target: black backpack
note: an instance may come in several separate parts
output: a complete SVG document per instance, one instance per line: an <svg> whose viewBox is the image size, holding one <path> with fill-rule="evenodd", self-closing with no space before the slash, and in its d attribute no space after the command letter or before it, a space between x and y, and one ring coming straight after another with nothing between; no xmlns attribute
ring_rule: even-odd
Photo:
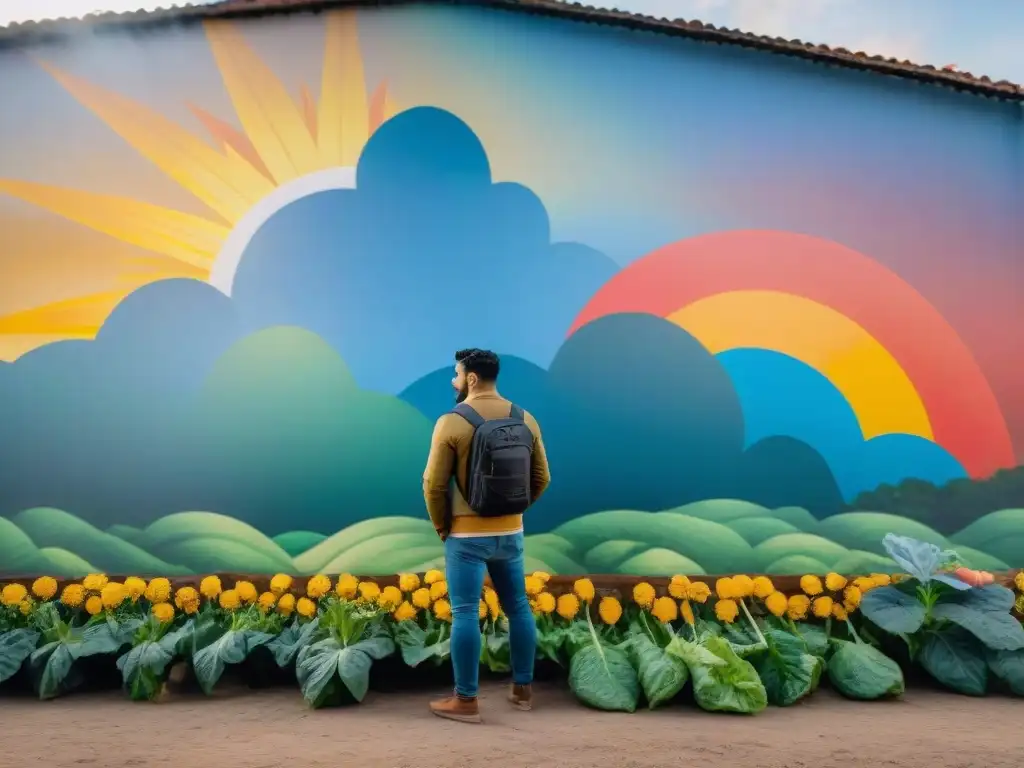
<svg viewBox="0 0 1024 768"><path fill-rule="evenodd" d="M462 489L463 495L472 510L481 517L493 517L521 514L531 505L531 473L534 436L524 420L524 411L513 403L509 417L486 420L467 403L460 403L451 411L466 420L474 429L468 464L467 489Z"/></svg>

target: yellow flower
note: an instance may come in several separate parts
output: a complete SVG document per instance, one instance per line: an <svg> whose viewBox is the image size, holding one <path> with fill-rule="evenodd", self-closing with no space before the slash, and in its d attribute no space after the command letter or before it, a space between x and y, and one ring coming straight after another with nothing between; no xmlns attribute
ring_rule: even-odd
<svg viewBox="0 0 1024 768"><path fill-rule="evenodd" d="M359 583L355 577L349 574L342 574L338 579L335 591L340 598L347 600L351 600L357 596Z"/></svg>
<svg viewBox="0 0 1024 768"><path fill-rule="evenodd" d="M269 590L275 597L279 597L291 589L293 578L290 574L278 573L272 577L269 586Z"/></svg>
<svg viewBox="0 0 1024 768"><path fill-rule="evenodd" d="M764 601L767 610L773 615L777 617L783 616L787 611L789 603L785 594L776 591L769 595Z"/></svg>
<svg viewBox="0 0 1024 768"><path fill-rule="evenodd" d="M826 575L825 584L826 588L830 591L835 592L842 590L847 584L847 578L835 572L831 572Z"/></svg>
<svg viewBox="0 0 1024 768"><path fill-rule="evenodd" d="M737 588L732 577L724 577L717 580L715 586L715 593L719 599L733 599L739 596Z"/></svg>
<svg viewBox="0 0 1024 768"><path fill-rule="evenodd" d="M800 582L801 589L808 595L813 597L820 594L823 590L823 586L819 577L811 574L808 574L801 577Z"/></svg>
<svg viewBox="0 0 1024 768"><path fill-rule="evenodd" d="M835 602L832 607L832 616L836 619L840 621L846 621L848 614L844 606L837 602Z"/></svg>
<svg viewBox="0 0 1024 768"><path fill-rule="evenodd" d="M64 587L61 594L60 601L65 605L72 608L76 608L80 606L85 598L85 590L83 586L79 584L69 584Z"/></svg>
<svg viewBox="0 0 1024 768"><path fill-rule="evenodd" d="M690 580L684 575L673 575L668 586L668 592L673 598L680 599L686 599L687 593L690 586Z"/></svg>
<svg viewBox="0 0 1024 768"><path fill-rule="evenodd" d="M888 586L894 579L887 574L881 573L873 573L870 577L875 586Z"/></svg>
<svg viewBox="0 0 1024 768"><path fill-rule="evenodd" d="M593 582L588 578L582 578L575 581L573 585L573 591L580 601L591 602L595 599L596 591Z"/></svg>
<svg viewBox="0 0 1024 768"><path fill-rule="evenodd" d="M312 618L317 612L317 606L311 599L304 597L297 599L296 610L299 615L305 618Z"/></svg>
<svg viewBox="0 0 1024 768"><path fill-rule="evenodd" d="M89 574L83 579L82 584L85 589L90 592L99 592L108 580L107 576L103 574Z"/></svg>
<svg viewBox="0 0 1024 768"><path fill-rule="evenodd" d="M733 577L733 584L737 593L737 597L741 599L749 597L753 594L754 588L753 580L747 575L740 574Z"/></svg>
<svg viewBox="0 0 1024 768"><path fill-rule="evenodd" d="M266 591L259 595L257 602L257 604L262 613L267 614L276 607L277 597L272 591Z"/></svg>
<svg viewBox="0 0 1024 768"><path fill-rule="evenodd" d="M536 596L543 590L544 586L543 581L535 576L531 575L525 577L525 590L528 596Z"/></svg>
<svg viewBox="0 0 1024 768"><path fill-rule="evenodd" d="M395 586L386 586L380 593L378 603L382 609L389 611L393 611L400 605L403 600L403 596L401 590Z"/></svg>
<svg viewBox="0 0 1024 768"><path fill-rule="evenodd" d="M580 601L576 594L569 593L559 596L556 603L556 610L559 616L567 620L571 620L575 618L580 609Z"/></svg>
<svg viewBox="0 0 1024 768"><path fill-rule="evenodd" d="M190 586L185 586L178 589L175 595L174 602L177 608L187 615L192 615L198 612L200 604L200 596L196 589Z"/></svg>
<svg viewBox="0 0 1024 768"><path fill-rule="evenodd" d="M810 605L810 600L805 594L797 594L789 597L787 612L787 616L792 620L796 621L806 618Z"/></svg>
<svg viewBox="0 0 1024 768"><path fill-rule="evenodd" d="M58 585L56 579L50 576L43 576L36 579L32 585L32 593L41 600L50 600L56 594Z"/></svg>
<svg viewBox="0 0 1024 768"><path fill-rule="evenodd" d="M861 604L862 592L855 584L850 584L844 591L844 606L849 613L854 610Z"/></svg>
<svg viewBox="0 0 1024 768"><path fill-rule="evenodd" d="M688 625L693 626L695 623L695 619L692 606L689 600L685 600L680 603L680 614L683 619Z"/></svg>
<svg viewBox="0 0 1024 768"><path fill-rule="evenodd" d="M398 622L416 619L417 614L417 610L409 601L403 601L393 613L393 618Z"/></svg>
<svg viewBox="0 0 1024 768"><path fill-rule="evenodd" d="M229 589L220 593L219 598L219 604L222 609L227 610L232 610L237 609L240 605L240 599L238 594L235 590Z"/></svg>
<svg viewBox="0 0 1024 768"><path fill-rule="evenodd" d="M108 582L102 589L100 594L104 607L109 610L113 610L122 604L128 597L127 590L123 584L116 582Z"/></svg>
<svg viewBox="0 0 1024 768"><path fill-rule="evenodd" d="M601 599L599 603L598 610L599 616L604 623L608 625L616 625L621 618L623 610L619 601L615 597L607 596Z"/></svg>
<svg viewBox="0 0 1024 768"><path fill-rule="evenodd" d="M663 623L667 624L678 619L678 608L677 604L673 598L669 596L663 596L657 598L654 602L651 612L653 616Z"/></svg>
<svg viewBox="0 0 1024 768"><path fill-rule="evenodd" d="M94 616L99 614L103 609L102 599L96 595L92 595L85 601L85 608L88 614Z"/></svg>
<svg viewBox="0 0 1024 768"><path fill-rule="evenodd" d="M315 600L323 597L329 593L332 587L330 578L322 574L318 574L308 579L306 592L308 597Z"/></svg>
<svg viewBox="0 0 1024 768"><path fill-rule="evenodd" d="M831 615L833 606L833 601L831 597L827 596L821 596L814 599L812 606L813 615L819 618L826 618Z"/></svg>
<svg viewBox="0 0 1024 768"><path fill-rule="evenodd" d="M404 593L409 593L414 591L420 587L420 579L418 575L414 573L399 574L399 589Z"/></svg>
<svg viewBox="0 0 1024 768"><path fill-rule="evenodd" d="M158 603L153 605L151 611L158 621L162 623L168 623L173 621L175 613L174 608L170 603L165 602L163 603Z"/></svg>
<svg viewBox="0 0 1024 768"><path fill-rule="evenodd" d="M429 587L429 592L431 600L437 600L444 597L448 594L447 582L443 579L432 582Z"/></svg>
<svg viewBox="0 0 1024 768"><path fill-rule="evenodd" d="M124 585L126 589L128 596L133 603L144 595L147 585L145 580L135 576L130 576L125 579Z"/></svg>
<svg viewBox="0 0 1024 768"><path fill-rule="evenodd" d="M28 591L22 584L15 583L5 585L0 593L0 601L4 606L13 607L18 605L26 598Z"/></svg>
<svg viewBox="0 0 1024 768"><path fill-rule="evenodd" d="M363 601L370 602L377 601L381 594L380 587L375 582L367 581L363 581L358 584L359 599Z"/></svg>
<svg viewBox="0 0 1024 768"><path fill-rule="evenodd" d="M696 582L692 582L687 592L687 596L688 600L702 604L706 603L712 593L707 583L700 581Z"/></svg>
<svg viewBox="0 0 1024 768"><path fill-rule="evenodd" d="M33 604L30 598L27 598L19 604L19 610L22 615L27 616L31 613L33 608Z"/></svg>
<svg viewBox="0 0 1024 768"><path fill-rule="evenodd" d="M1024 570L1017 572L1014 578L1014 583L1018 591L1024 593Z"/></svg>
<svg viewBox="0 0 1024 768"><path fill-rule="evenodd" d="M716 616L719 620L725 623L733 623L738 615L739 611L738 603L734 599L728 598L717 600L714 607Z"/></svg>
<svg viewBox="0 0 1024 768"><path fill-rule="evenodd" d="M776 591L772 581L769 577L761 575L753 579L753 595L763 600L770 596Z"/></svg>
<svg viewBox="0 0 1024 768"><path fill-rule="evenodd" d="M222 585L219 577L213 575L202 578L199 591L205 597L210 600L216 599L222 593Z"/></svg>
<svg viewBox="0 0 1024 768"><path fill-rule="evenodd" d="M433 611L436 618L443 621L450 621L452 616L451 605L447 600L442 599L436 601L433 606Z"/></svg>
<svg viewBox="0 0 1024 768"><path fill-rule="evenodd" d="M171 586L170 582L167 578L159 577L151 580L148 585L144 593L145 598L154 604L166 602L170 599L171 593Z"/></svg>
<svg viewBox="0 0 1024 768"><path fill-rule="evenodd" d="M286 617L291 616L295 609L296 605L296 598L294 594L286 593L279 598L277 604L277 609L280 614Z"/></svg>
<svg viewBox="0 0 1024 768"><path fill-rule="evenodd" d="M535 599L536 605L539 611L544 614L549 614L555 611L556 605L556 600L553 594L548 592L541 592Z"/></svg>
<svg viewBox="0 0 1024 768"><path fill-rule="evenodd" d="M431 600L429 588L423 587L414 591L411 597L412 602L414 606L420 609L426 609L430 607Z"/></svg>
<svg viewBox="0 0 1024 768"><path fill-rule="evenodd" d="M536 571L531 575L538 579L545 585L547 584L551 577L549 573L542 571Z"/></svg>
<svg viewBox="0 0 1024 768"><path fill-rule="evenodd" d="M445 578L444 575L440 570L433 569L426 572L423 580L425 584L430 585Z"/></svg>
<svg viewBox="0 0 1024 768"><path fill-rule="evenodd" d="M258 598L258 591L253 583L243 580L236 582L234 589L238 594L239 600L244 604L253 604Z"/></svg>
<svg viewBox="0 0 1024 768"><path fill-rule="evenodd" d="M479 600L478 611L478 619L482 621L488 617L489 610L486 602L482 598Z"/></svg>
<svg viewBox="0 0 1024 768"><path fill-rule="evenodd" d="M646 582L640 582L634 586L632 594L634 602L642 608L649 608L653 605L656 594L654 587L650 584Z"/></svg>
<svg viewBox="0 0 1024 768"><path fill-rule="evenodd" d="M862 594L868 592L876 586L873 580L867 576L862 576L854 579L852 586L856 587Z"/></svg>

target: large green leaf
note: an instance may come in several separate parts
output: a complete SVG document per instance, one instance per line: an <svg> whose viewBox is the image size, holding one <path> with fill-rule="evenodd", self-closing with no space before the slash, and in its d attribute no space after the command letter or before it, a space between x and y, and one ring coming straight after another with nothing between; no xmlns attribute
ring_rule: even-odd
<svg viewBox="0 0 1024 768"><path fill-rule="evenodd" d="M251 630L227 630L218 638L209 644L195 651L192 658L192 663L196 678L204 692L209 695L222 675L227 665L241 663L253 649L268 643L275 637L268 633Z"/></svg>
<svg viewBox="0 0 1024 768"><path fill-rule="evenodd" d="M824 628L818 625L805 623L801 623L798 627L797 632L798 637L803 640L808 653L822 658L826 658L830 651L829 637Z"/></svg>
<svg viewBox="0 0 1024 768"><path fill-rule="evenodd" d="M399 622L395 627L394 636L404 662L411 667L416 667L427 661L436 666L442 664L450 658L450 649L451 641L449 625L443 622L436 622L427 629L422 628L413 620Z"/></svg>
<svg viewBox="0 0 1024 768"><path fill-rule="evenodd" d="M1018 620L1011 615L1014 599L1013 594L1008 588L993 584L946 596L931 609L933 618L947 620L967 630L991 650L1014 651L1024 649L1024 628Z"/></svg>
<svg viewBox="0 0 1024 768"><path fill-rule="evenodd" d="M1010 690L1017 696L1024 696L1024 650L1016 651L996 651L988 653L988 665L993 674L1006 683Z"/></svg>
<svg viewBox="0 0 1024 768"><path fill-rule="evenodd" d="M103 622L63 630L59 639L49 642L33 651L29 658L29 664L32 669L38 695L42 699L54 698L62 692L75 661L90 656L116 653L122 645L107 623Z"/></svg>
<svg viewBox="0 0 1024 768"><path fill-rule="evenodd" d="M183 649L193 626L191 621L182 627L161 636L154 634L155 639L145 639L134 646L117 660L117 665L122 674L124 686L132 700L154 700L161 691L165 672L168 665Z"/></svg>
<svg viewBox="0 0 1024 768"><path fill-rule="evenodd" d="M569 686L582 703L600 710L634 712L639 701L640 685L637 675L625 652L601 639L587 613L586 621L574 623L572 636L566 640L572 649L569 667Z"/></svg>
<svg viewBox="0 0 1024 768"><path fill-rule="evenodd" d="M898 664L873 646L863 643L833 640L834 652L828 662L828 674L833 686L843 695L851 699L866 700L874 700L885 697L901 695L906 688L902 671Z"/></svg>
<svg viewBox="0 0 1024 768"><path fill-rule="evenodd" d="M763 684L770 703L779 706L790 706L811 693L817 688L824 663L820 657L807 653L804 641L791 634L775 629L768 629L763 632L768 647L754 654L752 661Z"/></svg>
<svg viewBox="0 0 1024 768"><path fill-rule="evenodd" d="M687 662L693 683L695 699L704 710L754 714L766 708L768 703L766 690L753 665L736 654L728 640L722 637L712 636L704 639L698 644L675 642L669 646L669 653L679 653ZM715 659L715 663L709 665L710 657Z"/></svg>
<svg viewBox="0 0 1024 768"><path fill-rule="evenodd" d="M872 589L863 596L861 607L862 614L886 632L897 635L913 633L920 629L926 619L926 608L914 595L908 594L893 586L885 586Z"/></svg>
<svg viewBox="0 0 1024 768"><path fill-rule="evenodd" d="M957 692L977 696L984 696L987 690L988 668L983 649L975 638L965 630L959 627L954 627L943 630L927 632L918 657L921 664L930 675L943 685Z"/></svg>
<svg viewBox="0 0 1024 768"><path fill-rule="evenodd" d="M679 656L669 653L657 644L645 633L634 633L629 638L626 647L633 664L637 671L641 688L648 703L648 707L652 709L673 699L685 686L689 678L688 668L685 663Z"/></svg>
<svg viewBox="0 0 1024 768"><path fill-rule="evenodd" d="M0 684L14 676L36 648L41 635L32 629L19 628L0 634Z"/></svg>
<svg viewBox="0 0 1024 768"><path fill-rule="evenodd" d="M481 657L481 663L492 672L502 674L511 671L511 652L507 624L503 622L496 622L492 625L488 625L485 629L482 636Z"/></svg>
<svg viewBox="0 0 1024 768"><path fill-rule="evenodd" d="M384 635L376 635L344 647L335 636L330 636L306 647L299 657L296 670L298 682L304 698L311 707L320 707L328 703L334 692L334 684L339 682L356 702L362 701L368 691L370 670L373 661L382 659L394 653L395 645L391 638Z"/></svg>
<svg viewBox="0 0 1024 768"><path fill-rule="evenodd" d="M289 666L296 658L300 650L309 644L318 628L320 618L314 618L308 621L297 618L287 626L268 643L267 647L279 667L284 668Z"/></svg>

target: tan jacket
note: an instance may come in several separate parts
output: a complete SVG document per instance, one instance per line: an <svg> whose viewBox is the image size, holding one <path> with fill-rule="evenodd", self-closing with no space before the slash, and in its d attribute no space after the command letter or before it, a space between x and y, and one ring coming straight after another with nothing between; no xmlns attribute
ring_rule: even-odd
<svg viewBox="0 0 1024 768"><path fill-rule="evenodd" d="M522 531L522 515L481 518L470 508L459 489L467 486L469 458L474 428L459 415L450 413L442 416L435 425L430 452L423 478L424 495L428 513L439 535L498 535ZM524 412L524 421L533 434L534 442L531 472L531 497L534 504L549 485L550 477L548 463L539 425L531 414ZM487 392L471 396L465 401L485 419L505 418L509 416L512 403L495 392ZM458 485L452 488L450 482L454 470ZM449 513L449 492L452 496Z"/></svg>

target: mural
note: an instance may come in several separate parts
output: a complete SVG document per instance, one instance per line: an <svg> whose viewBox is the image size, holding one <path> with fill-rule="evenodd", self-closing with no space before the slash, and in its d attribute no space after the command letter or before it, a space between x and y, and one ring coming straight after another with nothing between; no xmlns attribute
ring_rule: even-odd
<svg viewBox="0 0 1024 768"><path fill-rule="evenodd" d="M227 22L148 33L113 33L0 53L0 426L0 573L397 572L440 563L442 549L423 510L421 476L433 420L451 407L450 368L454 349L482 345L502 354L501 390L539 417L552 462L552 489L528 516L528 565L556 572L676 573L887 570L879 540L890 530L953 547L975 568L1024 567L1024 372L1011 350L1024 349L1019 112L1011 105L760 53L481 9L418 7Z"/></svg>

